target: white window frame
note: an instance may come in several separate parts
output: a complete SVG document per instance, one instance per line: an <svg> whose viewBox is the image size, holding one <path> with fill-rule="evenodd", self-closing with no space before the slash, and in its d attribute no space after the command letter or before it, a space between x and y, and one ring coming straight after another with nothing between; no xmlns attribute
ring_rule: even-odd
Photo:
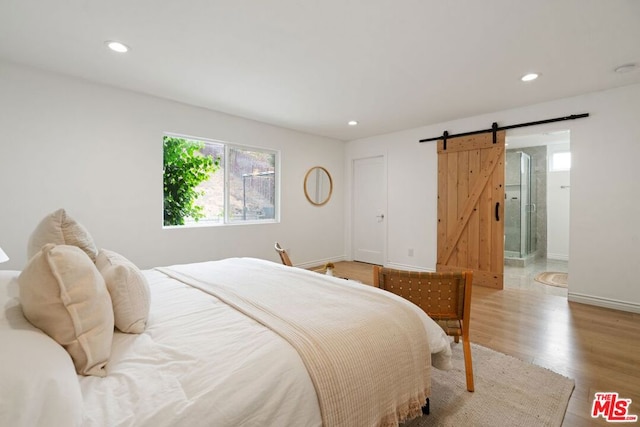
<svg viewBox="0 0 640 427"><path fill-rule="evenodd" d="M202 142L206 144L219 144L224 146L224 157L222 162L222 166L224 171L224 198L224 211L223 220L219 222L208 221L205 219L195 222L190 222L183 225L163 225L163 229L175 229L205 227L217 227L247 225L266 224L280 223L281 179L280 180L281 160L281 151L258 146L234 143L215 139L165 132L163 136L173 137ZM250 151L258 151L275 155L274 172L274 218L249 220L229 220L230 192L229 193L230 184L229 167L227 167L227 161L231 149L245 150Z"/></svg>

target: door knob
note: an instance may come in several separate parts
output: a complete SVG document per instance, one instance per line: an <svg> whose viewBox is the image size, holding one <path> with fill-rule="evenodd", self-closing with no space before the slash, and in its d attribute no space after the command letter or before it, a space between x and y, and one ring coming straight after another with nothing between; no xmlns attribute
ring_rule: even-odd
<svg viewBox="0 0 640 427"><path fill-rule="evenodd" d="M380 218L378 219L382 220L384 219L384 214L379 214L381 215L377 215L376 218Z"/></svg>

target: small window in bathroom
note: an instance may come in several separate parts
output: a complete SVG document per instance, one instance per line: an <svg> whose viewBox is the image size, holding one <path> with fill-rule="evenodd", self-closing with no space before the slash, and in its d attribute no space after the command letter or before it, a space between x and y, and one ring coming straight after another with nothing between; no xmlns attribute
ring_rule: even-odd
<svg viewBox="0 0 640 427"><path fill-rule="evenodd" d="M550 171L567 171L571 169L571 152L554 152L551 158L550 165Z"/></svg>

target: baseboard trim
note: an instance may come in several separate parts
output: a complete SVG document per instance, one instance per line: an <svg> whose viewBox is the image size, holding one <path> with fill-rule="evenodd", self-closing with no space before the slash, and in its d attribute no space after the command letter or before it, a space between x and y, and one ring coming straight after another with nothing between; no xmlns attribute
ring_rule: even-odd
<svg viewBox="0 0 640 427"><path fill-rule="evenodd" d="M294 264L295 267L303 268L307 269L307 268L323 266L327 263L331 262L333 263L347 260L345 256L338 256L336 257L332 257L314 261L298 264Z"/></svg>
<svg viewBox="0 0 640 427"><path fill-rule="evenodd" d="M547 259L553 260L568 261L569 261L569 256L565 254L561 254L547 253Z"/></svg>
<svg viewBox="0 0 640 427"><path fill-rule="evenodd" d="M606 298L572 292L568 292L568 301L607 308L628 312L636 313L640 313L640 304Z"/></svg>

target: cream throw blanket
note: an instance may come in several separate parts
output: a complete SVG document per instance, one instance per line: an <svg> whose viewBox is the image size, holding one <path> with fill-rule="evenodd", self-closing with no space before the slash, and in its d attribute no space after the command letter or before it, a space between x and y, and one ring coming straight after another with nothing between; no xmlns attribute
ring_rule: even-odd
<svg viewBox="0 0 640 427"><path fill-rule="evenodd" d="M307 369L316 390L324 426L394 426L421 413L421 407L430 393L430 354L425 329L420 318L401 303L369 289L344 285L342 279L330 278L320 274L252 258L233 258L226 260L168 267L157 269L173 278L213 295L277 333L286 340L297 350Z"/></svg>

